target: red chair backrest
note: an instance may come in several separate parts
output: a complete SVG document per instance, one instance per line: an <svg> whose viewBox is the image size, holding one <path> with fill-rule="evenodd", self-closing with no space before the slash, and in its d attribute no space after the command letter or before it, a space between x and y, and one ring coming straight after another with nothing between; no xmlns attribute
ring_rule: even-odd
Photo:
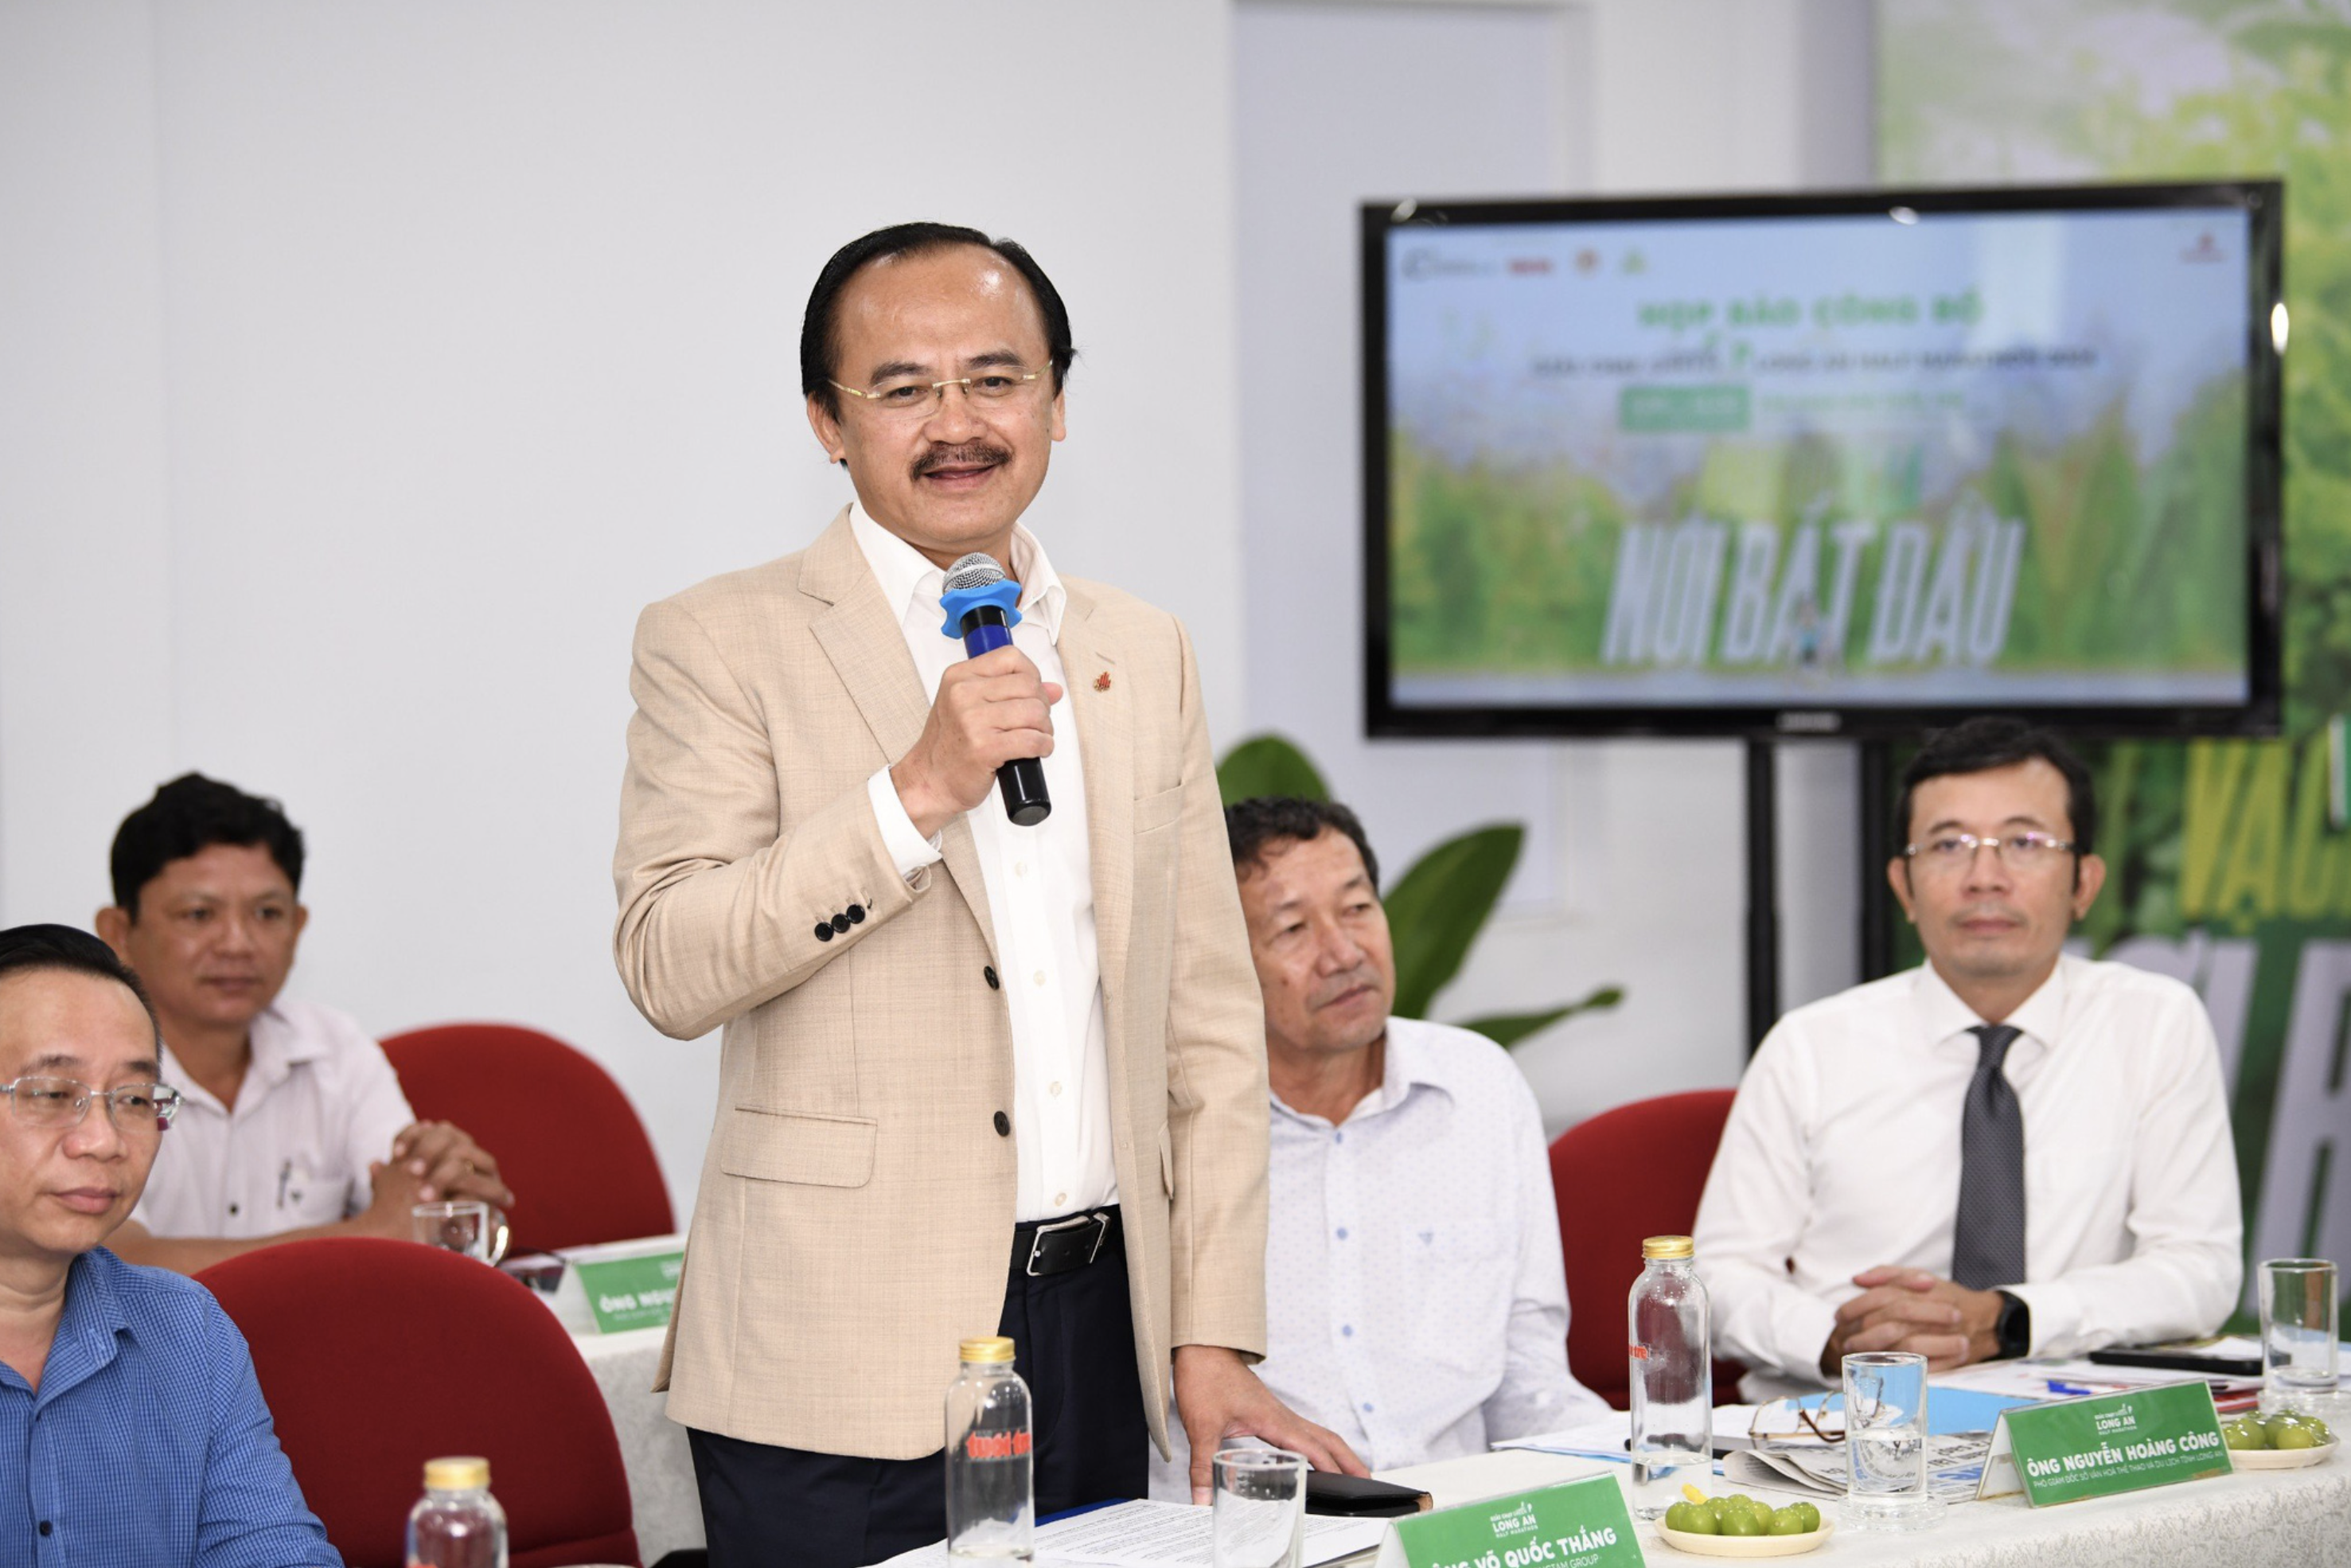
<svg viewBox="0 0 2351 1568"><path fill-rule="evenodd" d="M491 1463L491 1490L508 1517L511 1568L587 1563L638 1563L627 1479L606 1403L569 1334L527 1288L473 1260L429 1247L387 1239L335 1238L291 1242L235 1257L198 1274L245 1334L282 1445L307 1500L352 1568L401 1568L407 1513L422 1493L422 1466L432 1458L480 1454Z"/></svg>
<svg viewBox="0 0 2351 1568"><path fill-rule="evenodd" d="M1549 1150L1572 1312L1568 1344L1571 1370L1579 1381L1621 1410L1629 1404L1626 1304L1631 1287L1642 1270L1641 1242L1648 1236L1689 1233L1735 1091L1712 1089L1639 1101L1596 1115L1562 1134ZM1736 1369L1716 1362L1717 1402L1735 1398Z"/></svg>
<svg viewBox="0 0 2351 1568"><path fill-rule="evenodd" d="M459 1023L405 1031L381 1042L418 1118L456 1124L497 1158L503 1178L517 1197L510 1218L513 1251L544 1250L667 1234L676 1226L655 1154L642 1124L617 1082L591 1058L551 1036L526 1028L489 1023Z"/></svg>

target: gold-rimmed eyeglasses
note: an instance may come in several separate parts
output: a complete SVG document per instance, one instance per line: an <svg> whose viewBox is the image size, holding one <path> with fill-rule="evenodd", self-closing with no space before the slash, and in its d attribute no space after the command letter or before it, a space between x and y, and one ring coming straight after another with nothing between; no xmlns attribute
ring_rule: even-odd
<svg viewBox="0 0 2351 1568"><path fill-rule="evenodd" d="M157 1139L176 1115L182 1101L180 1092L171 1086L150 1082L124 1084L104 1092L74 1079L30 1074L0 1085L0 1092L8 1095L15 1120L26 1125L53 1130L79 1125L93 1101L104 1101L111 1124L126 1140Z"/></svg>
<svg viewBox="0 0 2351 1568"><path fill-rule="evenodd" d="M947 387L962 387L967 399L977 404L1002 403L1025 392L1029 387L1049 374L1048 370L1028 370L1016 364L982 370L972 375L931 382L914 377L893 378L864 392L829 379L829 384L890 416L927 416L944 403Z"/></svg>
<svg viewBox="0 0 2351 1568"><path fill-rule="evenodd" d="M1956 872L1973 863L1978 852L1988 847L2006 867L2022 873L2053 865L2075 849L2074 843L2043 832L2028 831L2000 837L1981 837L1963 831L1936 835L1925 842L1906 844L1902 854L1934 872Z"/></svg>

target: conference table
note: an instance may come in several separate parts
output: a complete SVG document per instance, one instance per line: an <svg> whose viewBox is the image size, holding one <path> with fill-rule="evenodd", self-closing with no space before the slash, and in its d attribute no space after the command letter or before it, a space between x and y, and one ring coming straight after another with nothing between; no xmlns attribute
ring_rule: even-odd
<svg viewBox="0 0 2351 1568"><path fill-rule="evenodd" d="M1909 1536L1872 1535L1843 1530L1804 1562L1824 1564L1905 1564L1918 1568L2135 1568L2161 1563L2184 1568L2351 1568L2351 1459L2339 1450L2333 1460L2306 1469L2242 1472L2131 1494L2032 1511L2019 1499L1955 1504L1936 1530ZM647 1329L575 1338L610 1406L630 1481L636 1531L644 1563L705 1542L685 1433L664 1413L664 1396L651 1392L664 1331ZM1439 1506L1452 1506L1598 1474L1625 1475L1624 1466L1524 1450L1507 1450L1384 1472L1382 1477L1429 1491ZM1642 1527L1644 1552L1653 1565L1685 1560Z"/></svg>
<svg viewBox="0 0 2351 1568"><path fill-rule="evenodd" d="M670 1552L705 1546L705 1539L684 1428L666 1417L665 1395L652 1391L666 1330L657 1327L605 1334L574 1333L573 1337L610 1409L630 1485L634 1526L643 1562L651 1566Z"/></svg>
<svg viewBox="0 0 2351 1568"><path fill-rule="evenodd" d="M2330 1462L2300 1470L2246 1471L2135 1493L2033 1510L2018 1498L1954 1504L1938 1529L1907 1535L1867 1534L1840 1529L1819 1551L1792 1561L1830 1565L1905 1564L1916 1568L2138 1568L2156 1563L2185 1568L2294 1568L2351 1564L2351 1463L2339 1452ZM1508 1450L1385 1472L1384 1478L1428 1491L1438 1507L1454 1506L1607 1472L1623 1483L1626 1467L1524 1450ZM1665 1544L1641 1524L1644 1556L1652 1564L1701 1562ZM1840 1507L1823 1503L1823 1514L1834 1518ZM1729 1490L1719 1479L1709 1490Z"/></svg>

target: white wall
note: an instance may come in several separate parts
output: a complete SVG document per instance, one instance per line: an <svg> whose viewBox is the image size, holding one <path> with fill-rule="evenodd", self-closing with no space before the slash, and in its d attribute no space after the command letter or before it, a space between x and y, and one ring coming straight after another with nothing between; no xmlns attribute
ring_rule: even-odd
<svg viewBox="0 0 2351 1568"><path fill-rule="evenodd" d="M1369 811L1392 861L1477 819L1518 816L1534 829L1520 885L1445 1010L1539 1004L1611 978L1632 988L1628 1008L1530 1044L1524 1057L1555 1124L1625 1098L1733 1076L1740 1055L1739 755L1722 743L1436 747L1356 740L1352 204L1363 194L1854 183L1868 174L1868 0L1632 0L1510 7L1034 1L975 15L941 0L860 6L737 0L423 0L324 6L287 0L0 0L0 920L85 919L105 898L104 850L116 821L164 777L194 766L283 798L313 841L312 925L295 986L385 1030L456 1017L523 1019L601 1058L634 1097L683 1195L713 1112L716 1044L662 1041L630 1009L607 959L611 853L632 617L653 596L802 545L845 493L804 432L793 364L799 308L821 257L863 229L915 214L973 222L1031 244L1069 298L1081 350L1065 445L1037 515L1064 568L1138 587L1184 613L1197 634L1219 743L1262 726L1299 732ZM1788 988L1816 995L1851 973L1850 809L1840 747L1789 758ZM1278 589L1336 575L1319 622Z"/></svg>
<svg viewBox="0 0 2351 1568"><path fill-rule="evenodd" d="M1360 407L1349 391L1360 355L1354 208L1362 200L1859 184L1869 181L1874 152L1872 9L1865 0L1626 0L1549 5L1241 0L1235 30L1243 375L1240 390L1249 668L1248 727L1291 734L1322 763L1335 790L1358 807L1384 861L1398 869L1435 841L1485 820L1515 819L1529 826L1528 847L1503 908L1437 1009L1441 1018L1535 1009L1620 981L1628 999L1616 1012L1572 1019L1518 1048L1554 1130L1614 1104L1677 1088L1732 1083L1745 1062L1743 756L1738 742L1373 742L1362 738ZM1782 994L1791 1004L1842 988L1858 974L1855 764L1850 747L1784 747L1781 759Z"/></svg>
<svg viewBox="0 0 2351 1568"><path fill-rule="evenodd" d="M152 29L144 6L48 5L0 6L0 919L87 919L103 893L106 842L123 810L106 798L160 780L173 758L163 323L163 258ZM52 890L37 899L12 895L34 886Z"/></svg>
<svg viewBox="0 0 2351 1568"><path fill-rule="evenodd" d="M663 1041L630 1009L608 958L612 845L632 616L648 599L803 545L848 494L806 432L794 358L805 291L826 254L866 228L915 215L973 223L1029 244L1066 294L1081 353L1069 397L1071 432L1035 516L1062 570L1137 586L1185 615L1196 633L1213 715L1241 707L1232 267L1229 15L1220 0L1113 7L1038 0L987 19L941 0L865 6L726 0L424 0L322 6L292 0L8 0L0 5L0 921L85 920L102 902L112 826L165 776L196 767L282 799L312 841L311 925L294 986L382 1031L457 1017L517 1019L553 1030L602 1059L645 1113L676 1194L688 1195L715 1102L716 1041Z"/></svg>

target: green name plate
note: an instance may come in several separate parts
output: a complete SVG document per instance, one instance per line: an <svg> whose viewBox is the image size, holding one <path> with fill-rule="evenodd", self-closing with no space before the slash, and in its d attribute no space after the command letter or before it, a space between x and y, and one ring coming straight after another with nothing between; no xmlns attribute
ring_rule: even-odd
<svg viewBox="0 0 2351 1568"><path fill-rule="evenodd" d="M682 1249L639 1257L573 1263L572 1267L585 1295L600 1333L667 1325L674 1308L684 1255Z"/></svg>
<svg viewBox="0 0 2351 1568"><path fill-rule="evenodd" d="M1396 1521L1382 1544L1379 1568L1631 1568L1645 1563L1622 1492L1613 1476L1604 1475L1493 1500L1448 1509Z"/></svg>
<svg viewBox="0 0 2351 1568"><path fill-rule="evenodd" d="M2126 1492L2231 1472L2231 1469L2209 1385L2199 1381L2009 1409L2001 1414L1977 1495L1980 1499L2022 1493L2035 1507Z"/></svg>

